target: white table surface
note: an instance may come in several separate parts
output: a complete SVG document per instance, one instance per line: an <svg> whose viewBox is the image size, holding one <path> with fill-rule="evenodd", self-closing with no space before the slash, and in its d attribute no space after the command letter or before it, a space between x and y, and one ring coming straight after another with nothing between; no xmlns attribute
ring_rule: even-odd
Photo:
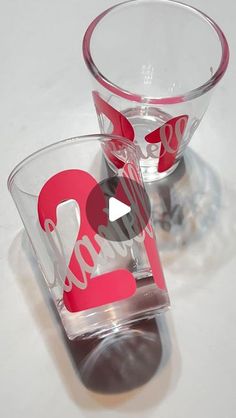
<svg viewBox="0 0 236 418"><path fill-rule="evenodd" d="M234 0L189 0L189 3L203 10L218 22L228 38L231 51L231 59L227 73L216 90L207 113L190 146L201 158L201 164L209 171L219 186L220 200L214 227L204 232L199 240L176 250L174 261L162 256L164 269L172 304L167 320L171 343L169 358L163 362L150 382L140 388L121 395L100 395L87 390L77 377L54 320L45 304L41 291L35 280L33 271L20 248L22 225L6 187L7 176L14 165L31 152L58 139L99 131L90 93L90 81L82 57L80 45L84 31L92 18L110 5L115 4L116 0L23 0L2 0L0 7L0 107L1 174L0 237L1 250L0 261L1 280L0 285L1 368L0 379L0 415L5 418L42 418L119 417L200 418L235 418L236 402L235 390L236 374L236 256L236 190L235 179L236 169L235 156L236 152L235 123L235 95L236 5Z"/></svg>

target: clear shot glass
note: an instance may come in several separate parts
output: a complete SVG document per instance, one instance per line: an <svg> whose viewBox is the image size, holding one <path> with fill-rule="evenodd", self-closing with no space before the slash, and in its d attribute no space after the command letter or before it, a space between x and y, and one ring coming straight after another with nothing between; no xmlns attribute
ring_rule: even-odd
<svg viewBox="0 0 236 418"><path fill-rule="evenodd" d="M223 32L212 19L200 11L185 4L169 0L131 0L114 6L106 10L93 20L85 33L83 43L83 53L85 62L92 76L93 88L93 97L98 117L101 132L120 135L134 142L138 149L144 181L152 181L164 177L174 171L180 160L186 147L197 128L207 108L213 89L225 73L229 58L229 48Z"/></svg>
<svg viewBox="0 0 236 418"><path fill-rule="evenodd" d="M70 340L80 336L85 338L96 335L106 335L142 318L150 318L169 307L169 300L156 245L152 224L149 214L136 150L133 144L127 139L99 134L69 139L51 145L29 156L14 169L8 180L8 186L26 230L36 258L56 306L66 332ZM114 199L123 199L131 208L128 214L110 222L107 212L112 195ZM129 226L132 231L131 236L123 234Z"/></svg>

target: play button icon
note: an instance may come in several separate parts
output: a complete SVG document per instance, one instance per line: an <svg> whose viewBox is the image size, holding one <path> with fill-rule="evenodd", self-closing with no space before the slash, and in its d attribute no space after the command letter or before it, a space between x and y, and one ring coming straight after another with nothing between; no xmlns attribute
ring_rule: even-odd
<svg viewBox="0 0 236 418"><path fill-rule="evenodd" d="M150 219L150 204L148 196L144 188L137 182L126 177L120 176L113 176L102 181L93 188L88 197L86 204L86 208L87 220L95 232L102 237L108 240L115 241L124 241L129 240L140 234L144 230Z"/></svg>
<svg viewBox="0 0 236 418"><path fill-rule="evenodd" d="M112 198L109 198L109 221L112 222L116 221L117 220L127 214L131 211L131 207L122 202L114 197L110 197Z"/></svg>

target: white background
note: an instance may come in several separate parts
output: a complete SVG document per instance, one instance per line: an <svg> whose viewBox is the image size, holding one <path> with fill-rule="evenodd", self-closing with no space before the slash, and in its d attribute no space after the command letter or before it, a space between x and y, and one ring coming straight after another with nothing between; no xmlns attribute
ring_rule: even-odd
<svg viewBox="0 0 236 418"><path fill-rule="evenodd" d="M197 247L192 244L176 253L178 268L163 257L164 269L172 304L171 312L166 316L172 345L170 358L149 383L139 389L120 395L111 396L94 394L83 387L76 375L55 324L45 303L30 266L20 251L19 240L22 225L6 187L7 175L16 163L33 151L59 139L99 131L90 93L90 80L82 59L81 46L82 36L88 24L102 10L116 2L112 0L2 0L0 4L0 146L1 169L0 184L1 188L0 219L0 269L1 273L0 292L1 359L0 388L0 413L3 418L35 417L65 418L96 417L119 417L200 418L235 418L236 402L235 390L236 374L236 266L235 213L236 209L235 160L236 147L235 126L235 52L236 48L235 1L197 0L189 2L207 13L219 23L228 38L231 51L231 59L227 73L216 90L207 113L192 142L191 146L209 168L220 185L221 195L221 206L218 210L216 225L209 235L205 234Z"/></svg>

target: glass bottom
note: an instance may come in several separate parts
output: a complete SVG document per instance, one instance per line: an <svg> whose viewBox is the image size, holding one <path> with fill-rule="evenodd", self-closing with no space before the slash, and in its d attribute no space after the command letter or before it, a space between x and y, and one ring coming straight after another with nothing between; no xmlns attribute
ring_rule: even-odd
<svg viewBox="0 0 236 418"><path fill-rule="evenodd" d="M153 282L153 278L149 277L138 281L136 293L131 297L127 299L93 309L76 313L69 312L65 307L62 300L58 304L58 310L64 327L69 339L73 340L79 336L82 338L91 338L95 336L103 337L119 331L125 327L138 320L146 318L152 318L157 314L166 310L169 306L169 298L167 292L159 289Z"/></svg>
<svg viewBox="0 0 236 418"><path fill-rule="evenodd" d="M146 182L151 182L161 180L166 177L173 173L178 166L181 159L181 157L171 168L166 171L162 172L158 172L157 170L157 166L149 165L151 166L141 166L141 168L143 180L146 184Z"/></svg>

